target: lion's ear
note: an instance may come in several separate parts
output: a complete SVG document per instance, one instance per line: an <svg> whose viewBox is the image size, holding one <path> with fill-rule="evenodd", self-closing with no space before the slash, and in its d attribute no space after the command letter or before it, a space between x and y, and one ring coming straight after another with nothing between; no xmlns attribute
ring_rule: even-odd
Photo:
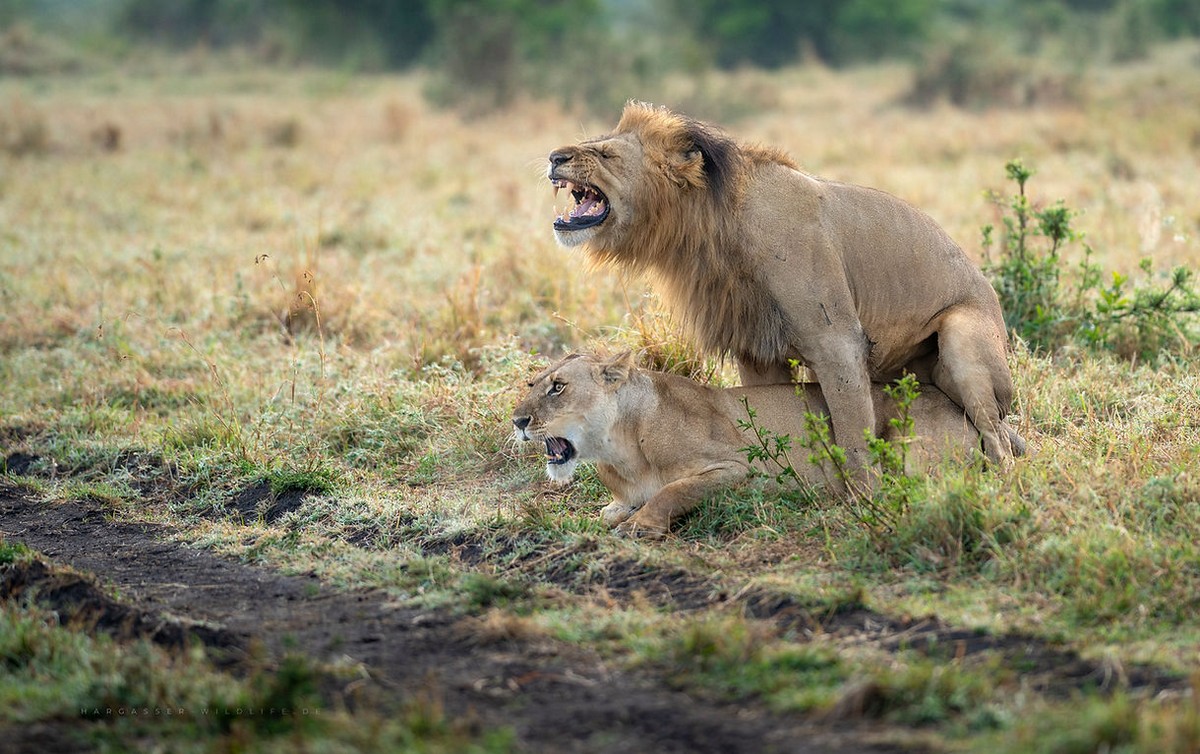
<svg viewBox="0 0 1200 754"><path fill-rule="evenodd" d="M627 381L635 366L632 351L626 350L601 364L601 375L605 383L615 387Z"/></svg>
<svg viewBox="0 0 1200 754"><path fill-rule="evenodd" d="M680 160L682 167L680 174L687 177L689 184L697 186L706 185L714 195L723 196L727 191L730 183L739 169L740 157L739 148L735 142L716 128L695 120L688 120L686 133L691 148L682 155Z"/></svg>
<svg viewBox="0 0 1200 754"><path fill-rule="evenodd" d="M704 186L707 182L705 175L705 166L703 154L697 149L672 157L670 161L670 178L681 188L690 187L699 188Z"/></svg>

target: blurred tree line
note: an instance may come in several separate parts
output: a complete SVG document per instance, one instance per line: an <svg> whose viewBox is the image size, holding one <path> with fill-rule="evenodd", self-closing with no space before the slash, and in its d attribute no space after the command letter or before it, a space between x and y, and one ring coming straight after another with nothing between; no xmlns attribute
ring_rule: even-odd
<svg viewBox="0 0 1200 754"><path fill-rule="evenodd" d="M938 27L947 23L1026 24L1034 34L1058 31L1083 16L1113 13L1147 26L1146 33L1165 38L1200 34L1200 0L119 0L91 0L110 14L114 31L174 45L262 45L266 51L319 62L352 62L374 68L399 68L421 61L449 62L462 46L490 48L501 63L513 56L550 63L565 54L569 43L596 44L607 38L635 33L689 37L696 49L691 52L725 68L748 64L775 68L808 56L835 66L914 54ZM0 0L0 7L19 8L87 5L87 0Z"/></svg>
<svg viewBox="0 0 1200 754"><path fill-rule="evenodd" d="M671 71L698 73L713 67L777 67L806 60L838 67L896 57L919 59L954 39L963 51L1002 38L1023 54L1036 51L1050 40L1077 37L1076 51L1094 46L1101 31L1110 40L1105 47L1109 59L1136 59L1156 40L1200 35L1200 0L0 0L0 31L19 23L50 33L103 34L132 46L148 43L172 49L242 49L269 63L338 65L357 70L394 70L422 64L436 74L431 96L448 101L481 96L483 105L505 102L521 91L562 93L563 99L590 102L622 99L635 85Z"/></svg>

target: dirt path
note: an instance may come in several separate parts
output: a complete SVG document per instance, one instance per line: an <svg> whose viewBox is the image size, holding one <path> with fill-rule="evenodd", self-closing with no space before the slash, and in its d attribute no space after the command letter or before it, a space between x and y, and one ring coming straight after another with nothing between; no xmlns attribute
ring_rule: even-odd
<svg viewBox="0 0 1200 754"><path fill-rule="evenodd" d="M111 621L122 626L163 626L165 616L206 643L217 662L233 667L260 646L270 659L297 650L320 662L346 657L363 664L369 674L371 694L345 687L325 689L326 701L397 706L419 694L435 695L451 717L477 719L480 725L513 727L522 750L553 752L875 752L898 750L865 743L858 730L822 726L799 717L775 715L753 705L719 704L674 691L652 676L619 672L580 648L544 640L481 644L464 620L448 613L401 608L380 592L342 592L322 586L314 577L293 577L228 560L170 541L168 531L156 525L110 521L88 504L40 502L19 491L0 487L0 532L57 562L97 575L103 584L118 587L122 602L110 610L129 610ZM149 627L141 633L170 646L178 637L169 630L158 637ZM80 597L79 588L59 583L60 591L78 601L105 597ZM7 587L12 594L37 575L24 574Z"/></svg>

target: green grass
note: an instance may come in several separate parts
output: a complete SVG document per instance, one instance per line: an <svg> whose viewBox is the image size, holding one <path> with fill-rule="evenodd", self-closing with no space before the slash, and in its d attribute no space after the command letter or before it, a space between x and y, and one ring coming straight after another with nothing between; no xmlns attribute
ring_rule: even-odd
<svg viewBox="0 0 1200 754"><path fill-rule="evenodd" d="M983 736L973 750L983 752L1049 754L1072 754L1098 751L1179 754L1195 751L1200 744L1200 712L1192 699L1175 699L1158 702L1132 698L1123 693L1108 699L1090 698L1073 702L1040 705L1024 718L1013 722L1011 730L1003 736Z"/></svg>
<svg viewBox="0 0 1200 754"><path fill-rule="evenodd" d="M58 626L54 615L12 604L0 605L0 726L68 718L98 723L88 727L79 726L77 735L103 748L124 749L150 737L174 751L210 751L230 747L246 751L288 751L298 739L319 750L381 750L423 752L511 752L511 737L505 730L477 736L447 718L440 709L414 698L396 719L375 719L322 705L315 692L319 673L337 672L329 668L317 668L300 656L285 657L277 668L263 668L242 679L213 671L199 650L172 656L143 640L121 645L102 635L93 637Z"/></svg>
<svg viewBox="0 0 1200 754"><path fill-rule="evenodd" d="M764 698L774 708L806 711L829 703L831 690L839 687L847 679L847 670L836 652L821 646L781 646L771 642L770 630L765 626L740 619L714 616L686 622L674 633L665 637L655 653L649 655L651 661L661 663L675 682L687 687L704 689L731 699Z"/></svg>
<svg viewBox="0 0 1200 754"><path fill-rule="evenodd" d="M25 545L19 542L10 542L0 539L0 565L5 565L20 561L30 556L30 551Z"/></svg>
<svg viewBox="0 0 1200 754"><path fill-rule="evenodd" d="M171 523L182 539L244 560L317 576L336 587L382 589L398 600L480 616L487 631L526 630L594 648L618 667L634 667L700 693L819 716L838 710L982 751L1151 751L1155 735L1179 752L1195 746L1196 710L1183 700L1091 695L1052 699L1012 686L1011 671L986 654L969 662L877 651L846 640L786 633L739 613L736 600L684 615L631 589L605 591L614 574L685 572L727 597L765 589L822 612L853 605L896 616L936 615L957 627L1027 635L1080 653L1188 673L1197 666L1200 502L1200 371L1194 346L1154 363L1074 346L1034 353L1018 345L1009 359L1017 385L1014 421L1035 451L1007 473L950 465L912 484L907 505L884 536L832 501L755 484L707 500L665 543L615 541L597 519L608 495L590 469L564 489L546 482L539 448L513 442L509 414L529 376L549 358L571 349L641 347L647 363L726 381L729 370L693 357L641 281L583 267L574 253L555 246L545 220L554 213L540 165L548 148L612 126L535 103L468 123L423 104L419 77L365 79L330 90L318 74L253 73L256 83L211 73L173 86L111 78L0 82L0 101L19 95L24 112L47 123L44 149L0 158L0 456L34 454L27 478L45 498L98 504L113 515ZM910 81L904 69L784 70L769 78L775 104L764 117L732 125L743 138L782 145L815 173L885 188L924 208L980 262L979 227L998 218L982 191L1003 189L1002 164L1017 153L1036 166L1038 194L1077 209L1097 264L1136 277L1140 258L1153 255L1156 269L1197 265L1196 78L1175 48L1136 68L1098 71L1089 97L1069 108L979 112L902 110L890 105ZM305 692L303 673L242 683L212 673L202 661L164 657L149 647L118 647L53 626L38 612L5 606L1 636L25 636L0 679L10 725L49 718L60 705L102 701L124 673L147 703L172 682L189 702ZM406 716L355 729L352 716L296 733L305 740L378 741L414 751L452 750L459 744L504 751L506 733L476 741L419 703ZM220 515L236 494L265 480L275 496L304 492L301 507L271 522ZM90 147L89 130L111 120L123 130L122 149L109 155ZM288 734L251 730L263 749L284 748ZM298 123L300 139L281 144L271 129ZM24 556L18 544L0 543L0 565ZM407 112L403 134L388 129L387 111ZM474 544L472 558L456 556L453 542ZM119 739L129 723L104 724ZM205 737L242 735L215 727Z"/></svg>

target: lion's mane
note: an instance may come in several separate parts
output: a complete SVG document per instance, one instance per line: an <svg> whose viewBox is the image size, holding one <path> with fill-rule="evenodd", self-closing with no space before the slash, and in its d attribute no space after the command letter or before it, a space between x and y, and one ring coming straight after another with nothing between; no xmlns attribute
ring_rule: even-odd
<svg viewBox="0 0 1200 754"><path fill-rule="evenodd" d="M588 244L586 248L593 260L645 274L654 279L662 297L704 348L721 356L731 352L764 364L774 362L787 346L789 319L741 253L738 208L752 172L768 163L796 166L781 150L740 144L714 127L663 108L633 102L625 110L614 134L635 132L646 151L642 174L631 194L638 211L636 229L609 245ZM698 153L699 160L678 165L671 155Z"/></svg>

